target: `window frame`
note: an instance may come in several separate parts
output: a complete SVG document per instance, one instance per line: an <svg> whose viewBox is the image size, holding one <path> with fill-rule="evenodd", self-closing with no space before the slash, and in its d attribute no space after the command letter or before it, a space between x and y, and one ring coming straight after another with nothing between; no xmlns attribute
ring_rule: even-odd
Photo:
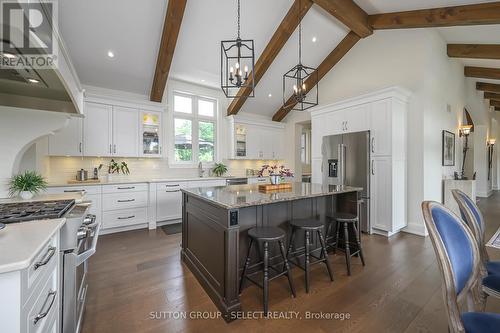
<svg viewBox="0 0 500 333"><path fill-rule="evenodd" d="M219 114L219 102L217 98L185 92L186 91L172 90L172 105L170 115L171 142L169 145L169 165L176 167L197 167L200 161L199 158L199 122L208 122L213 124L214 128L214 153L212 162L202 162L204 166L213 166L218 158L218 136ZM175 119L181 119L190 120L192 125L191 129L192 145L192 160L188 161L175 161ZM175 96L178 96L191 98L192 102L192 113L175 112L175 104L174 106ZM199 107L198 103L200 100L212 102L214 106L214 117L199 115Z"/></svg>

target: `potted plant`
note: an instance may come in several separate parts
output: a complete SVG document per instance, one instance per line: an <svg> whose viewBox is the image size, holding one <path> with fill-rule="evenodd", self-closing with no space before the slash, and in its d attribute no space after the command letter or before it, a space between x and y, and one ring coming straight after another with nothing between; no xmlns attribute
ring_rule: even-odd
<svg viewBox="0 0 500 333"><path fill-rule="evenodd" d="M258 175L259 177L263 177L266 170L270 178L271 184L275 185L280 183L285 180L283 179L286 177L293 177L293 174L290 169L287 168L283 165L279 166L275 165L271 166L266 164L267 165L263 165Z"/></svg>
<svg viewBox="0 0 500 333"><path fill-rule="evenodd" d="M222 163L215 163L215 165L213 169L212 170L214 174L218 177L220 177L222 176L228 171L227 166Z"/></svg>
<svg viewBox="0 0 500 333"><path fill-rule="evenodd" d="M24 200L28 200L32 198L36 194L46 189L47 187L47 183L43 177L34 171L26 171L25 173L16 175L11 178L9 185L9 195L12 197L18 195Z"/></svg>
<svg viewBox="0 0 500 333"><path fill-rule="evenodd" d="M130 169L129 171L128 165L125 161L119 162L117 162L113 159L111 159L110 163L108 166L108 181L110 180L112 174L120 174L120 172L125 175L129 175L130 173ZM100 164L97 170L101 170L104 165Z"/></svg>

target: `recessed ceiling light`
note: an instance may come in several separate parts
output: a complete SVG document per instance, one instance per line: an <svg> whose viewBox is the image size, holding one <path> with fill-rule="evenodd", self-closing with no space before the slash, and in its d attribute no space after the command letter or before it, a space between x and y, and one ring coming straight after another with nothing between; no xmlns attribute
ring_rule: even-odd
<svg viewBox="0 0 500 333"><path fill-rule="evenodd" d="M28 80L30 83L34 83L35 84L41 82L39 80L31 78L28 78Z"/></svg>
<svg viewBox="0 0 500 333"><path fill-rule="evenodd" d="M107 52L107 56L110 58L114 58L115 56L114 52L110 50Z"/></svg>
<svg viewBox="0 0 500 333"><path fill-rule="evenodd" d="M271 92L270 94L269 92L268 97L271 98L272 96Z"/></svg>
<svg viewBox="0 0 500 333"><path fill-rule="evenodd" d="M314 37L312 37L312 41L314 44L317 40L317 39L314 35Z"/></svg>
<svg viewBox="0 0 500 333"><path fill-rule="evenodd" d="M201 79L201 82L205 82L205 79Z"/></svg>
<svg viewBox="0 0 500 333"><path fill-rule="evenodd" d="M16 58L16 55L9 53L5 52L4 51L3 56L7 58L12 59Z"/></svg>

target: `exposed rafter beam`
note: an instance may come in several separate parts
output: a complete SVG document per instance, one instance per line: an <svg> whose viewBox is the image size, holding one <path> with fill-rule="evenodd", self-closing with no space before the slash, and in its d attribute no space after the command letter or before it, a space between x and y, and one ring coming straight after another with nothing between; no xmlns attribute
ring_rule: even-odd
<svg viewBox="0 0 500 333"><path fill-rule="evenodd" d="M254 75L249 75L249 77L253 77L255 81L254 84L256 86L266 72L289 38L293 34L299 23L297 19L299 15L301 20L311 7L313 3L311 0L295 0L288 12L280 24L269 42L257 61L254 68ZM233 115L238 113L251 92L251 87L242 87L237 93L237 97L233 99L227 110L227 115ZM247 84L251 86L251 81Z"/></svg>
<svg viewBox="0 0 500 333"><path fill-rule="evenodd" d="M313 0L314 2L340 21L360 37L364 38L372 34L373 30L371 26L368 22L368 14L362 9L352 0Z"/></svg>
<svg viewBox="0 0 500 333"><path fill-rule="evenodd" d="M493 2L491 3L485 3L468 5L427 9L370 15L368 20L374 29L396 29L415 28L438 27L453 26L491 24L500 24L500 2Z"/></svg>
<svg viewBox="0 0 500 333"><path fill-rule="evenodd" d="M447 53L449 57L462 58L489 59L500 59L500 45L492 44L447 44Z"/></svg>
<svg viewBox="0 0 500 333"><path fill-rule="evenodd" d="M484 94L484 98L486 99L495 100L499 100L500 102L500 95L499 93L495 93L485 92Z"/></svg>
<svg viewBox="0 0 500 333"><path fill-rule="evenodd" d="M476 85L476 89L481 91L497 93L500 93L500 84L485 83L481 82L477 82Z"/></svg>
<svg viewBox="0 0 500 333"><path fill-rule="evenodd" d="M500 101L492 100L490 100L490 106L496 107L500 107Z"/></svg>
<svg viewBox="0 0 500 333"><path fill-rule="evenodd" d="M161 42L158 54L156 67L150 97L150 101L161 102L165 88L174 54L174 52L184 13L187 1L188 0L169 0L162 33Z"/></svg>
<svg viewBox="0 0 500 333"><path fill-rule="evenodd" d="M500 69L496 68L492 68L476 67L465 66L464 69L464 75L467 77L479 78L492 79L500 80Z"/></svg>
<svg viewBox="0 0 500 333"><path fill-rule="evenodd" d="M500 111L500 107L495 107L495 111Z"/></svg>
<svg viewBox="0 0 500 333"><path fill-rule="evenodd" d="M360 37L355 33L351 31L346 36L338 45L322 62L317 69L318 74L317 77L317 82L316 79L316 75L310 76L305 82L308 92L325 76L360 39ZM287 108L283 106L274 114L273 119L275 121L282 121L286 116L293 108L297 103L291 96L286 103Z"/></svg>

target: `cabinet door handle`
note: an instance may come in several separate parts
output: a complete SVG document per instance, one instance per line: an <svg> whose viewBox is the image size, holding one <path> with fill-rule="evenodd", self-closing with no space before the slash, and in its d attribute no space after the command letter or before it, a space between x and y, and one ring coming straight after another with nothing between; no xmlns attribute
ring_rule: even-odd
<svg viewBox="0 0 500 333"><path fill-rule="evenodd" d="M56 291L49 291L47 297L42 306L41 312L35 316L33 320L35 326L41 319L42 319L46 317L50 311L55 301L56 295ZM44 308L45 308L47 304L49 304L48 308L45 311ZM50 300L51 298L50 303L49 302L49 298Z"/></svg>
<svg viewBox="0 0 500 333"><path fill-rule="evenodd" d="M112 146L110 143L109 148L109 152L111 155L112 151Z"/></svg>
<svg viewBox="0 0 500 333"><path fill-rule="evenodd" d="M371 172L372 175L375 175L375 172L374 161L372 161Z"/></svg>
<svg viewBox="0 0 500 333"><path fill-rule="evenodd" d="M374 153L375 151L375 139L376 138L372 137L371 142L371 152Z"/></svg>
<svg viewBox="0 0 500 333"><path fill-rule="evenodd" d="M79 146L79 152L82 153L82 145L83 145L80 141Z"/></svg>
<svg viewBox="0 0 500 333"><path fill-rule="evenodd" d="M179 190L167 190L164 192L169 193L180 192L180 188Z"/></svg>
<svg viewBox="0 0 500 333"><path fill-rule="evenodd" d="M131 186L129 187L119 187L116 189L121 190L135 189L135 186Z"/></svg>
<svg viewBox="0 0 500 333"><path fill-rule="evenodd" d="M130 215L132 216L122 217L118 217L118 220L122 220L131 219L135 217L135 215Z"/></svg>
<svg viewBox="0 0 500 333"><path fill-rule="evenodd" d="M125 200L117 200L118 203L131 202L135 201L135 199L129 199Z"/></svg>
<svg viewBox="0 0 500 333"><path fill-rule="evenodd" d="M35 263L34 268L34 270L36 270L41 267L47 265L48 263L54 255L56 251L56 248L52 246L48 248L47 253L46 253L41 261Z"/></svg>
<svg viewBox="0 0 500 333"><path fill-rule="evenodd" d="M114 144L114 152L116 155L116 144Z"/></svg>

